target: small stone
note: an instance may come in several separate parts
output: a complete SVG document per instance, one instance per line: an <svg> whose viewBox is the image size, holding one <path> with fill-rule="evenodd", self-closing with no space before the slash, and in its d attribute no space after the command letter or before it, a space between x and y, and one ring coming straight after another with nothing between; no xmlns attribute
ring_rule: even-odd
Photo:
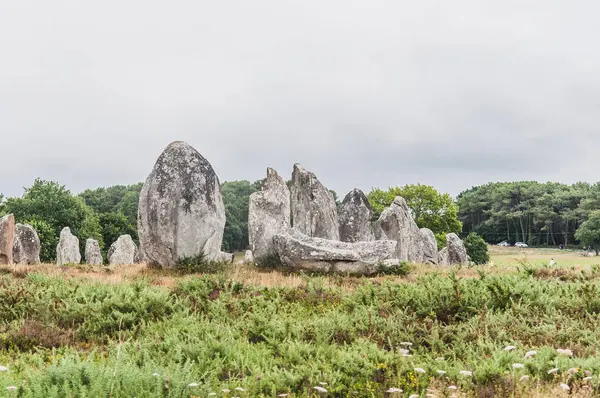
<svg viewBox="0 0 600 398"><path fill-rule="evenodd" d="M86 264L93 266L98 266L103 264L103 260L100 248L98 241L90 238L86 240L85 252L85 256Z"/></svg>
<svg viewBox="0 0 600 398"><path fill-rule="evenodd" d="M110 246L107 256L110 265L130 265L138 263L139 255L137 246L130 235L122 235Z"/></svg>

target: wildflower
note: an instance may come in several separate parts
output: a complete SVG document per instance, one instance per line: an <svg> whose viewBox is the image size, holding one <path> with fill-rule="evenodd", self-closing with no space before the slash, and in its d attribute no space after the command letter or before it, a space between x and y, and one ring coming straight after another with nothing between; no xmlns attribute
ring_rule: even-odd
<svg viewBox="0 0 600 398"><path fill-rule="evenodd" d="M521 376L519 380L519 381L524 382L529 380L530 378L530 376L524 375L525 376Z"/></svg>
<svg viewBox="0 0 600 398"><path fill-rule="evenodd" d="M7 372L9 370L8 367L4 366L1 366L0 364L0 372Z"/></svg>
<svg viewBox="0 0 600 398"><path fill-rule="evenodd" d="M323 382L318 383L322 386L326 386L329 384L325 382Z"/></svg>
<svg viewBox="0 0 600 398"><path fill-rule="evenodd" d="M187 387L191 388L195 388L199 386L199 383L191 383L187 385L189 386Z"/></svg>
<svg viewBox="0 0 600 398"><path fill-rule="evenodd" d="M241 387L238 387L234 389L237 391L244 392L245 390L245 389Z"/></svg>
<svg viewBox="0 0 600 398"><path fill-rule="evenodd" d="M592 372L590 370L586 370L585 375L587 376L591 376L592 374Z"/></svg>
<svg viewBox="0 0 600 398"><path fill-rule="evenodd" d="M549 369L548 374L554 374L558 372L559 370L559 368L554 368L550 370Z"/></svg>
<svg viewBox="0 0 600 398"><path fill-rule="evenodd" d="M441 370L437 370L436 372L440 375L444 375L448 372Z"/></svg>
<svg viewBox="0 0 600 398"><path fill-rule="evenodd" d="M564 390L569 391L570 389L570 387L568 385L564 383L560 383L560 387Z"/></svg>
<svg viewBox="0 0 600 398"><path fill-rule="evenodd" d="M458 373L461 375L470 377L471 375L472 377L472 371L464 370L463 370Z"/></svg>
<svg viewBox="0 0 600 398"><path fill-rule="evenodd" d="M415 394L413 394L408 397L410 398L419 398L419 395Z"/></svg>
<svg viewBox="0 0 600 398"><path fill-rule="evenodd" d="M410 353L410 351L406 349L400 348L402 349L399 349L400 354L404 356Z"/></svg>
<svg viewBox="0 0 600 398"><path fill-rule="evenodd" d="M537 351L533 350L532 351L528 351L525 355L524 358L529 358L537 354Z"/></svg>
<svg viewBox="0 0 600 398"><path fill-rule="evenodd" d="M422 368L414 368L414 371L418 373L424 374L427 372Z"/></svg>
<svg viewBox="0 0 600 398"><path fill-rule="evenodd" d="M327 393L328 391L324 388L320 386L315 386L314 389L319 392L322 393Z"/></svg>
<svg viewBox="0 0 600 398"><path fill-rule="evenodd" d="M19 388L15 386L8 386L6 389L9 391L15 391Z"/></svg>
<svg viewBox="0 0 600 398"><path fill-rule="evenodd" d="M569 356L573 356L573 354L572 350L568 349L557 349L557 353L561 355Z"/></svg>
<svg viewBox="0 0 600 398"><path fill-rule="evenodd" d="M571 368L566 372L573 374L577 373L580 371L576 368Z"/></svg>
<svg viewBox="0 0 600 398"><path fill-rule="evenodd" d="M401 342L400 345L410 347L414 344L410 342Z"/></svg>
<svg viewBox="0 0 600 398"><path fill-rule="evenodd" d="M283 398L288 397L289 394L285 393L280 394L278 396L279 398Z"/></svg>
<svg viewBox="0 0 600 398"><path fill-rule="evenodd" d="M592 380L592 377L588 376L589 377L585 377L581 380L586 381Z"/></svg>
<svg viewBox="0 0 600 398"><path fill-rule="evenodd" d="M510 346L506 346L504 349L504 351L510 351L515 349L517 347L515 346L509 345Z"/></svg>
<svg viewBox="0 0 600 398"><path fill-rule="evenodd" d="M396 388L390 388L390 389L385 392L392 394L393 393L402 393L403 391L402 389Z"/></svg>
<svg viewBox="0 0 600 398"><path fill-rule="evenodd" d="M453 385L452 385L447 388L450 390L457 390L458 388L457 386Z"/></svg>
<svg viewBox="0 0 600 398"><path fill-rule="evenodd" d="M512 365L513 369L520 369L524 368L524 364L519 363L515 363L513 364Z"/></svg>
<svg viewBox="0 0 600 398"><path fill-rule="evenodd" d="M231 393L230 392L230 390L228 389L224 389L221 391L225 394Z"/></svg>
<svg viewBox="0 0 600 398"><path fill-rule="evenodd" d="M434 360L436 361L445 361L445 358L441 357L439 357Z"/></svg>

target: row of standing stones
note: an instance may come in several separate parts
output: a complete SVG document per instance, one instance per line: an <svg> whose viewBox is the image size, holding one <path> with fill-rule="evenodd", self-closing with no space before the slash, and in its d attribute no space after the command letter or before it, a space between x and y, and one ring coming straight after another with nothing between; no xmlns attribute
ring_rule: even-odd
<svg viewBox="0 0 600 398"><path fill-rule="evenodd" d="M291 268L357 274L373 274L379 266L396 264L402 261L426 264L450 265L469 263L466 250L460 238L454 234L448 234L446 247L438 253L436 238L431 230L417 226L404 199L398 196L389 208L385 209L377 221L372 222L372 211L364 192L354 188L345 198L339 215L332 193L312 173L296 163L293 170L291 190L274 169L268 168L261 190L250 196L248 222L251 253L246 254L244 261L249 262L275 256L285 265ZM109 265L123 265L144 262L151 266L172 268L183 258L201 256L210 261L231 261L233 254L221 252L225 223L225 208L220 191L220 182L210 163L197 151L186 143L178 141L170 144L160 156L143 186L140 196L138 218L139 250L129 235L120 236L111 246L108 252ZM31 225L14 224L14 217L10 215L0 219L0 263L39 264L40 240ZM80 264L79 239L66 227L61 232L57 252L57 265ZM97 240L87 239L85 250L86 264L101 265L103 261Z"/></svg>
<svg viewBox="0 0 600 398"><path fill-rule="evenodd" d="M292 268L358 274L373 274L381 264L396 264L401 261L439 265L468 264L468 259L465 247L458 236L449 233L446 247L438 253L436 238L431 230L418 228L404 199L398 196L389 208L385 209L377 221L371 222L372 210L364 193L357 189L352 190L345 198L339 215L332 193L310 172L297 163L293 169L291 190L274 169L268 168L261 190L250 196L248 222L251 253L247 254L245 261L260 260L269 256L277 256L283 264ZM173 142L161 154L141 191L138 218L138 229L141 259L151 266L174 267L181 258L204 255L206 259L214 261L230 261L233 254L221 252L225 221L225 207L221 196L219 180L210 163L191 146L183 142Z"/></svg>

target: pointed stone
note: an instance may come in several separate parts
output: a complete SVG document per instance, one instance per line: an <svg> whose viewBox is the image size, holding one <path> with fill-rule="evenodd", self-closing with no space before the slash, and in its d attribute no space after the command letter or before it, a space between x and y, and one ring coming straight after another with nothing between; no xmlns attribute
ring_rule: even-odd
<svg viewBox="0 0 600 398"><path fill-rule="evenodd" d="M290 226L290 192L285 182L273 168L267 168L267 177L263 184L261 191L253 193L250 197L248 225L249 241L252 252L257 259L273 253L273 236L278 233L287 230Z"/></svg>
<svg viewBox="0 0 600 398"><path fill-rule="evenodd" d="M371 222L372 214L372 210L367 198L363 192L359 189L354 189L347 194L342 203L342 208L339 215L340 233L340 240L344 242L373 241L375 238Z"/></svg>
<svg viewBox="0 0 600 398"><path fill-rule="evenodd" d="M79 239L72 234L69 227L65 227L61 232L59 242L57 246L57 265L61 266L71 264L81 264L81 256L79 246Z"/></svg>
<svg viewBox="0 0 600 398"><path fill-rule="evenodd" d="M404 198L397 196L390 207L385 209L376 223L375 232L378 239L387 239L397 241L396 253L395 257L402 261L419 262L423 260L421 231L419 229L411 214L407 204Z"/></svg>
<svg viewBox="0 0 600 398"><path fill-rule="evenodd" d="M446 234L446 247L439 252L440 265L468 265L469 261L466 249L461 239L454 233Z"/></svg>
<svg viewBox="0 0 600 398"><path fill-rule="evenodd" d="M299 164L295 164L292 176L291 198L292 218L292 226L301 232L311 237L316 237L333 240L339 240L339 225L336 204L333 195L317 178L313 173L305 169Z"/></svg>

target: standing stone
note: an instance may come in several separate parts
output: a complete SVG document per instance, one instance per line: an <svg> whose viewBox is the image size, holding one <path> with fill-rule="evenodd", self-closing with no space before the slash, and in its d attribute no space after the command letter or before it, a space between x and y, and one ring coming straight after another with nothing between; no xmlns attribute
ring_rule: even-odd
<svg viewBox="0 0 600 398"><path fill-rule="evenodd" d="M436 238L434 234L430 229L426 228L421 228L420 231L421 239L421 243L422 247L421 252L423 256L420 262L424 264L438 264L438 257L437 242Z"/></svg>
<svg viewBox="0 0 600 398"><path fill-rule="evenodd" d="M469 261L466 249L461 239L454 233L446 234L446 247L440 251L439 255L440 259L440 265L468 265Z"/></svg>
<svg viewBox="0 0 600 398"><path fill-rule="evenodd" d="M61 232L59 242L57 246L56 254L57 260L57 265L61 266L71 264L80 264L81 260L81 256L79 246L79 240L76 236L72 235L69 227L65 227Z"/></svg>
<svg viewBox="0 0 600 398"><path fill-rule="evenodd" d="M377 239L384 239L393 240L397 242L395 257L402 261L419 262L423 262L422 243L422 239L421 232L418 227L411 214L407 204L404 198L397 196L390 207L385 209L376 223L375 232Z"/></svg>
<svg viewBox="0 0 600 398"><path fill-rule="evenodd" d="M13 265L13 250L15 238L15 223L14 216L10 214L0 218L0 264L4 264Z"/></svg>
<svg viewBox="0 0 600 398"><path fill-rule="evenodd" d="M138 248L133 240L130 235L122 235L111 245L107 254L108 260L110 265L130 265L134 264L138 262Z"/></svg>
<svg viewBox="0 0 600 398"><path fill-rule="evenodd" d="M87 265L96 266L103 264L103 260L100 248L98 241L90 238L86 240L85 253L85 259Z"/></svg>
<svg viewBox="0 0 600 398"><path fill-rule="evenodd" d="M313 173L305 169L299 164L295 164L292 176L291 198L292 226L301 232L311 237L317 237L332 240L339 240L339 227L337 211L335 200L332 193L321 183Z"/></svg>
<svg viewBox="0 0 600 398"><path fill-rule="evenodd" d="M367 198L361 190L354 189L347 194L343 201L341 211L339 216L340 232L340 240L344 242L373 241L375 238L371 222L372 210Z"/></svg>
<svg viewBox="0 0 600 398"><path fill-rule="evenodd" d="M153 170L147 179L140 194L138 221L141 257L153 266L174 267L180 258L197 256L203 253L208 260L218 260L221 255L221 248L225 224L225 209L220 190L219 180L209 162L191 146L183 142L174 142L168 146L158 159Z"/></svg>
<svg viewBox="0 0 600 398"><path fill-rule="evenodd" d="M16 224L15 237L13 252L13 260L15 264L26 265L40 264L40 257L41 243L38 234L32 226L27 224Z"/></svg>
<svg viewBox="0 0 600 398"><path fill-rule="evenodd" d="M245 253L244 259L244 263L246 264L250 264L254 263L254 258L253 253L251 250L247 250Z"/></svg>
<svg viewBox="0 0 600 398"><path fill-rule="evenodd" d="M273 236L278 233L285 231L290 227L290 192L285 182L273 168L267 168L267 177L262 186L261 191L253 193L250 197L248 223L249 241L252 252L257 259L273 253Z"/></svg>

